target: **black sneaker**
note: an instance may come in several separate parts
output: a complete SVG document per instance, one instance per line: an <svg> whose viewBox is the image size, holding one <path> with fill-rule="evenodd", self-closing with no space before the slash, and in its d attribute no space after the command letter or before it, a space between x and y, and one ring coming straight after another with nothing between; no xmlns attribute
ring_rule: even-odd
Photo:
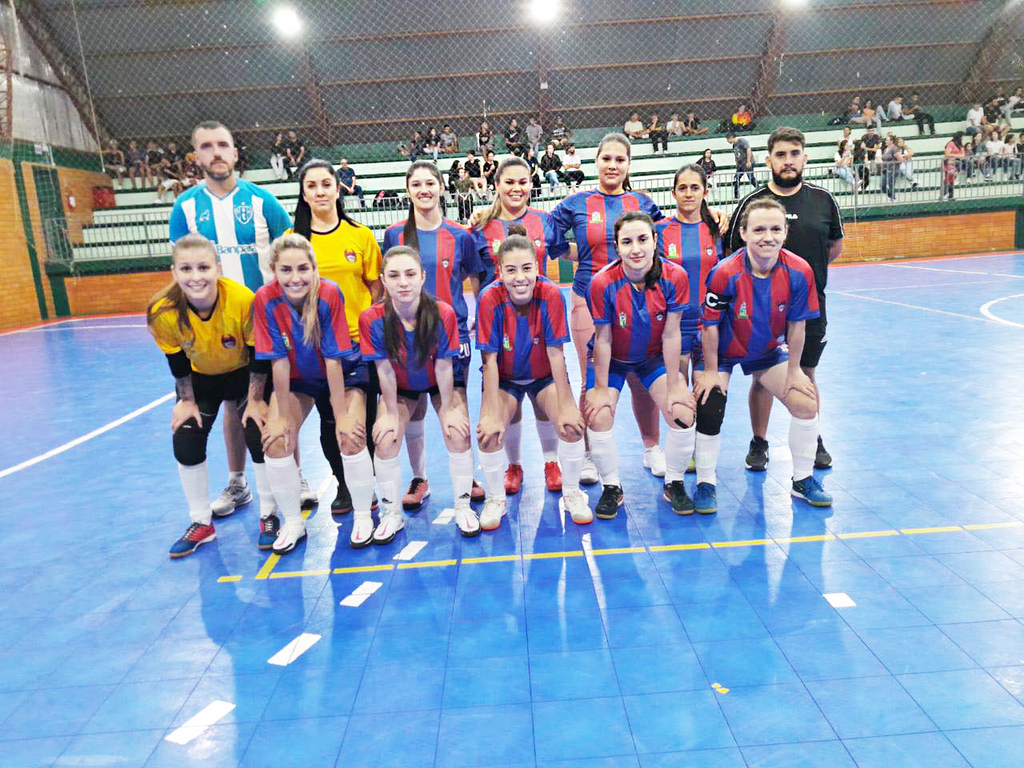
<svg viewBox="0 0 1024 768"><path fill-rule="evenodd" d="M756 436L751 439L749 450L745 461L747 470L758 471L765 471L769 461L769 448L767 440Z"/></svg>
<svg viewBox="0 0 1024 768"><path fill-rule="evenodd" d="M694 504L688 495L683 481L677 480L665 484L663 488L663 498L671 504L674 512L678 515L691 515L694 511Z"/></svg>
<svg viewBox="0 0 1024 768"><path fill-rule="evenodd" d="M344 484L339 484L336 497L331 504L331 514L337 516L345 515L351 512L353 507L351 496L347 488Z"/></svg>
<svg viewBox="0 0 1024 768"><path fill-rule="evenodd" d="M620 486L612 485L604 485L602 494L596 506L595 513L598 518L607 520L614 519L617 515L620 507L623 503L623 493Z"/></svg>
<svg viewBox="0 0 1024 768"><path fill-rule="evenodd" d="M819 435L817 442L817 447L814 464L814 468L819 469L823 469L830 468L832 464L832 458L824 446L821 438Z"/></svg>

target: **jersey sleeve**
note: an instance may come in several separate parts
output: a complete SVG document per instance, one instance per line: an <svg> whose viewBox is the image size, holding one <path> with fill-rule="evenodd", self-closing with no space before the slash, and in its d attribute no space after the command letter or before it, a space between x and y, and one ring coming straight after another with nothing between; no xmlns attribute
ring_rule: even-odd
<svg viewBox="0 0 1024 768"><path fill-rule="evenodd" d="M174 243L189 233L187 221L184 211L179 201L176 201L169 218L169 238L171 243Z"/></svg>
<svg viewBox="0 0 1024 768"><path fill-rule="evenodd" d="M813 273L809 265L805 264L797 268L790 268L790 298L787 313L787 322L798 322L818 318L820 314L817 295Z"/></svg>
<svg viewBox="0 0 1024 768"><path fill-rule="evenodd" d="M591 281L591 314L595 325L612 324L615 311L614 302L609 294L609 288L611 284L599 276Z"/></svg>
<svg viewBox="0 0 1024 768"><path fill-rule="evenodd" d="M441 319L438 329L435 355L435 359L450 359L458 356L460 348L457 317L453 309L448 305L438 303Z"/></svg>
<svg viewBox="0 0 1024 768"><path fill-rule="evenodd" d="M689 305L689 281L686 272L683 268L670 270L670 277L665 281L670 285L670 290L666 292L666 311L670 313L677 312L686 312ZM697 319L695 318L685 318L688 319Z"/></svg>
<svg viewBox="0 0 1024 768"><path fill-rule="evenodd" d="M559 202L551 212L551 221L554 228L564 234L573 230L574 224L574 214L570 203L574 196L570 196Z"/></svg>
<svg viewBox="0 0 1024 768"><path fill-rule="evenodd" d="M365 284L369 285L380 279L382 266L382 252L380 246L373 236L372 231L367 228L363 234L365 238L363 279Z"/></svg>
<svg viewBox="0 0 1024 768"><path fill-rule="evenodd" d="M477 250L475 238L467 231L463 230L463 235L458 236L459 258L463 278L470 277L480 277L486 272L485 267Z"/></svg>
<svg viewBox="0 0 1024 768"><path fill-rule="evenodd" d="M257 294L253 304L253 320L256 360L273 360L287 357L288 354L283 335L261 289Z"/></svg>
<svg viewBox="0 0 1024 768"><path fill-rule="evenodd" d="M561 291L551 283L544 283L545 288L544 295L544 302L546 307L545 344L550 347L555 346L561 346L570 341L566 308Z"/></svg>
<svg viewBox="0 0 1024 768"><path fill-rule="evenodd" d="M382 245L382 251L385 252L392 247L399 244L397 233L398 231L397 227L389 227L385 230Z"/></svg>
<svg viewBox="0 0 1024 768"><path fill-rule="evenodd" d="M716 256L718 261L721 261L724 257L723 239L720 236L715 238L715 242Z"/></svg>
<svg viewBox="0 0 1024 768"><path fill-rule="evenodd" d="M488 239L482 230L478 228L474 228L471 232L471 236L481 264L485 269L488 264L496 269L496 265L493 264L489 248Z"/></svg>
<svg viewBox="0 0 1024 768"><path fill-rule="evenodd" d="M723 263L713 269L708 278L707 291L704 304L702 308L702 318L705 325L712 326L718 325L724 314L728 312L732 300L730 282L730 275L728 270L722 268Z"/></svg>
<svg viewBox="0 0 1024 768"><path fill-rule="evenodd" d="M271 240L275 239L283 234L292 227L292 222L291 218L279 200L273 194L267 194L263 196L264 198L264 214L266 219Z"/></svg>
<svg viewBox="0 0 1024 768"><path fill-rule="evenodd" d="M168 356L182 351L180 334L175 317L176 311L170 310L162 313L154 319L150 327L151 332L158 347Z"/></svg>
<svg viewBox="0 0 1024 768"><path fill-rule="evenodd" d="M832 195L828 193L828 198L831 210L830 215L829 233L828 237L829 241L834 242L844 238L844 232L841 213L837 203Z"/></svg>
<svg viewBox="0 0 1024 768"><path fill-rule="evenodd" d="M359 360L359 349L353 345L349 330L342 293L336 284L327 281L325 290L325 283L321 283L318 311L321 325L321 338L320 353L326 359L338 359Z"/></svg>
<svg viewBox="0 0 1024 768"><path fill-rule="evenodd" d="M502 303L496 300L497 293L493 288L481 293L477 304L476 321L477 349L483 352L498 353L501 348L501 341L502 325L500 315Z"/></svg>
<svg viewBox="0 0 1024 768"><path fill-rule="evenodd" d="M564 234L565 230L557 225L551 215L543 218L544 231L548 257L553 259L565 257L569 251L569 244Z"/></svg>
<svg viewBox="0 0 1024 768"><path fill-rule="evenodd" d="M372 307L361 313L359 320L360 346L360 351L363 358L371 361L386 359L386 347L383 337L383 323L373 322L378 314Z"/></svg>
<svg viewBox="0 0 1024 768"><path fill-rule="evenodd" d="M745 200L734 211L730 218L729 224L729 228L723 239L730 253L734 253L744 246L744 244L740 236L739 229L739 224L745 205Z"/></svg>
<svg viewBox="0 0 1024 768"><path fill-rule="evenodd" d="M642 192L636 192L637 196L642 204L644 211L650 216L652 220L656 222L665 217L659 206L646 194Z"/></svg>

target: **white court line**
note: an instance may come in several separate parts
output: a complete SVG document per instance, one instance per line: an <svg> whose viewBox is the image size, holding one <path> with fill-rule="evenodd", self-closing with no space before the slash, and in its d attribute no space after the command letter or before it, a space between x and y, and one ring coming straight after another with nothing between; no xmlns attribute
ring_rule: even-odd
<svg viewBox="0 0 1024 768"><path fill-rule="evenodd" d="M351 607L359 607L367 599L383 586L382 582L369 581L365 581L349 595L340 601L340 606Z"/></svg>
<svg viewBox="0 0 1024 768"><path fill-rule="evenodd" d="M454 518L454 508L445 508L431 523L435 525L441 525L450 524Z"/></svg>
<svg viewBox="0 0 1024 768"><path fill-rule="evenodd" d="M111 324L109 325L79 326L66 327L62 326L55 327L51 326L44 326L28 329L24 329L18 332L24 333L45 332L50 332L68 330L83 330L121 328L141 328L145 329L147 326L143 324Z"/></svg>
<svg viewBox="0 0 1024 768"><path fill-rule="evenodd" d="M294 639L271 657L268 661L269 664L280 666L287 666L298 658L321 639L321 635L309 633L302 633Z"/></svg>
<svg viewBox="0 0 1024 768"><path fill-rule="evenodd" d="M844 294L857 293L868 291L916 289L924 288L943 287L961 287L967 285L972 285L998 283L1003 283L1003 280L983 280L981 281L964 281L953 283L920 284L910 285L879 286L875 287L855 289L843 289Z"/></svg>
<svg viewBox="0 0 1024 768"><path fill-rule="evenodd" d="M175 394L172 392L160 398L85 435L68 442L54 449L14 466L0 471L0 478L13 474L71 449L119 426L151 410L173 398Z"/></svg>
<svg viewBox="0 0 1024 768"><path fill-rule="evenodd" d="M950 316L988 323L993 322L1001 322L984 317L978 317L926 307L881 299L873 297L839 291L829 291L830 295L840 295L863 300L909 308Z"/></svg>
<svg viewBox="0 0 1024 768"><path fill-rule="evenodd" d="M822 595L830 604L834 608L843 608L856 607L856 602L845 593L827 593Z"/></svg>
<svg viewBox="0 0 1024 768"><path fill-rule="evenodd" d="M1024 328L1024 324L1014 322L1003 319L997 316L991 311L991 307L999 302L1011 299L1024 297L1024 294L1016 294L995 299L981 306L979 311L986 317L1000 324L1020 328Z"/></svg>
<svg viewBox="0 0 1024 768"><path fill-rule="evenodd" d="M210 726L214 724L234 709L236 704L218 700L213 702L191 718L184 724L167 736L164 740L181 745L186 745L200 735Z"/></svg>
<svg viewBox="0 0 1024 768"><path fill-rule="evenodd" d="M395 555L393 559L406 561L411 560L429 543L425 541L414 541L407 544L399 553Z"/></svg>
<svg viewBox="0 0 1024 768"><path fill-rule="evenodd" d="M909 269L960 274L970 274L992 276L1007 277L1017 279L1024 279L1024 276L1015 274L997 273L982 271L964 270L946 269L931 267L925 267L913 265L885 263L877 266L904 269Z"/></svg>

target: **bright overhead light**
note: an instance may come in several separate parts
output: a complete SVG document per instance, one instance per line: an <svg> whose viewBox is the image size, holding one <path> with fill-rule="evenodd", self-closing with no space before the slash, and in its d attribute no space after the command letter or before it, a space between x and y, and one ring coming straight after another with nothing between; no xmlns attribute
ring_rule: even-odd
<svg viewBox="0 0 1024 768"><path fill-rule="evenodd" d="M528 5L528 14L533 21L539 24L550 24L557 18L561 9L561 5L560 0L529 0Z"/></svg>
<svg viewBox="0 0 1024 768"><path fill-rule="evenodd" d="M301 33L303 25L296 11L291 6L279 6L272 13L271 20L280 35L290 38L295 37Z"/></svg>
<svg viewBox="0 0 1024 768"><path fill-rule="evenodd" d="M781 0L783 5L791 8L795 8L804 6L807 4L807 0Z"/></svg>

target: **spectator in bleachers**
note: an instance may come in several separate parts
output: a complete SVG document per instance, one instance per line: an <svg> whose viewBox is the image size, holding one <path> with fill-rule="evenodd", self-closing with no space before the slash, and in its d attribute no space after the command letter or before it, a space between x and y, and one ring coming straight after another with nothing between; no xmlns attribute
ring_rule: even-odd
<svg viewBox="0 0 1024 768"><path fill-rule="evenodd" d="M969 179L973 175L973 165L967 156L967 148L964 144L969 143L964 141L965 131L957 131L946 144L944 150L944 158L948 160L952 159L955 167L958 173L964 171Z"/></svg>
<svg viewBox="0 0 1024 768"><path fill-rule="evenodd" d="M164 151L165 156L169 162L169 164L179 178L180 178L184 170L184 155L178 147L176 142L170 141Z"/></svg>
<svg viewBox="0 0 1024 768"><path fill-rule="evenodd" d="M702 135L708 133L708 127L701 128L699 119L693 111L689 111L683 121L683 135L692 136ZM750 125L752 130L753 124Z"/></svg>
<svg viewBox="0 0 1024 768"><path fill-rule="evenodd" d="M842 128L842 140L846 140L848 144L848 148L852 149L854 142L854 138L852 134L852 129L848 124Z"/></svg>
<svg viewBox="0 0 1024 768"><path fill-rule="evenodd" d="M704 150L703 154L697 163L704 171L706 182L706 196L708 200L712 199L714 191L713 176L717 170L717 166L713 158L713 151L709 148Z"/></svg>
<svg viewBox="0 0 1024 768"><path fill-rule="evenodd" d="M269 150L270 164L277 181L283 180L286 176L285 163L286 159L284 136L283 132L277 132L271 145Z"/></svg>
<svg viewBox="0 0 1024 768"><path fill-rule="evenodd" d="M112 138L108 144L108 149L104 152L102 157L105 170L112 180L116 179L118 188L123 185L123 181L127 168L124 154L118 147L118 142Z"/></svg>
<svg viewBox="0 0 1024 768"><path fill-rule="evenodd" d="M1011 161L1013 172L1013 178L1018 181L1024 174L1024 132L1020 132L1018 139L1015 143L1013 134L1007 135L1007 146L1011 148L1013 152L1013 157Z"/></svg>
<svg viewBox="0 0 1024 768"><path fill-rule="evenodd" d="M476 194L481 199L486 198L487 194L486 184L482 174L480 162L476 157L473 150L467 150L466 159L463 164L472 183Z"/></svg>
<svg viewBox="0 0 1024 768"><path fill-rule="evenodd" d="M543 129L536 117L531 117L530 122L525 131L529 147L532 148L535 159L540 150L540 145L543 135Z"/></svg>
<svg viewBox="0 0 1024 768"><path fill-rule="evenodd" d="M854 96L846 108L843 114L842 121L851 124L856 122L861 124L862 112L861 104L859 96Z"/></svg>
<svg viewBox="0 0 1024 768"><path fill-rule="evenodd" d="M413 134L410 140L408 154L410 162L416 162L424 152L424 140L422 134L419 130L414 130Z"/></svg>
<svg viewBox="0 0 1024 768"><path fill-rule="evenodd" d="M732 147L734 154L736 166L733 185L735 198L739 199L739 189L741 179L745 173L751 186L758 187L753 171L754 167L754 160L752 151L748 142L744 139L736 137L735 133L730 131L726 136L726 140Z"/></svg>
<svg viewBox="0 0 1024 768"><path fill-rule="evenodd" d="M853 173L853 152L846 140L841 139L838 143L836 152L834 158L834 167L835 175L845 181L852 187L854 191L857 191L859 184Z"/></svg>
<svg viewBox="0 0 1024 768"><path fill-rule="evenodd" d="M541 188L541 183L538 170L538 158L534 150L533 146L528 146L524 160L525 159L529 167L532 183L532 190L531 195L534 196L538 195Z"/></svg>
<svg viewBox="0 0 1024 768"><path fill-rule="evenodd" d="M731 130L734 132L746 132L753 131L756 125L751 114L748 110L745 104L740 104L737 108L736 112L731 116L730 123Z"/></svg>
<svg viewBox="0 0 1024 768"><path fill-rule="evenodd" d="M506 148L508 151L517 156L522 156L525 148L525 137L520 129L516 118L512 118L509 123L504 135Z"/></svg>
<svg viewBox="0 0 1024 768"><path fill-rule="evenodd" d="M1005 113L1007 119L1011 119L1015 113L1024 112L1024 88L1017 88L1013 95L1008 98Z"/></svg>
<svg viewBox="0 0 1024 768"><path fill-rule="evenodd" d="M940 200L954 200L954 189L956 178L958 174L957 162L954 157L945 157L942 175L942 185L940 193Z"/></svg>
<svg viewBox="0 0 1024 768"><path fill-rule="evenodd" d="M484 156L486 156L486 152L493 149L493 135L487 122L483 120L476 135L477 150Z"/></svg>
<svg viewBox="0 0 1024 768"><path fill-rule="evenodd" d="M562 179L562 165L561 160L555 152L555 148L553 144L549 143L539 161L539 166L541 171L548 183L552 196L555 192L556 187Z"/></svg>
<svg viewBox="0 0 1024 768"><path fill-rule="evenodd" d="M572 186L573 190L584 181L585 177L581 167L581 161L574 144L570 143L566 148L562 161L562 170L565 181Z"/></svg>
<svg viewBox="0 0 1024 768"><path fill-rule="evenodd" d="M873 122L877 127L880 131L883 124L883 116L881 111L875 108L872 99L865 99L862 113L862 117L867 121L864 125L869 125Z"/></svg>
<svg viewBox="0 0 1024 768"><path fill-rule="evenodd" d="M633 112L625 123L623 131L627 137L634 141L638 139L647 137L647 133L642 122L640 121L638 112Z"/></svg>
<svg viewBox="0 0 1024 768"><path fill-rule="evenodd" d="M240 176L244 173L247 167L247 147L243 138L239 138L236 143L237 158L236 163L236 168Z"/></svg>
<svg viewBox="0 0 1024 768"><path fill-rule="evenodd" d="M898 175L903 176L910 184L913 190L918 188L918 182L914 179L913 170L913 160L914 152L903 137L896 138L896 143L902 158L898 170Z"/></svg>
<svg viewBox="0 0 1024 768"><path fill-rule="evenodd" d="M557 116L551 134L550 142L557 148L564 148L571 141L571 132L564 124L561 116Z"/></svg>
<svg viewBox="0 0 1024 768"><path fill-rule="evenodd" d="M1004 113L1005 106L1009 99L1004 95L992 97L984 107L984 112L986 120L989 125L1009 126L1009 119ZM999 88L1001 94L1003 89Z"/></svg>
<svg viewBox="0 0 1024 768"><path fill-rule="evenodd" d="M980 102L975 102L967 113L964 133L972 137L980 133L982 133L987 122L985 115L985 110Z"/></svg>
<svg viewBox="0 0 1024 768"><path fill-rule="evenodd" d="M359 208L363 208L363 189L357 182L357 178L354 170L349 165L347 159L343 157L340 161L338 171L338 183L340 196L343 206L345 197L351 195L355 196Z"/></svg>
<svg viewBox="0 0 1024 768"><path fill-rule="evenodd" d="M137 179L141 177L142 181L142 187L147 188L150 184L152 178L148 161L148 155L146 150L139 147L135 140L130 140L126 157L128 174L129 178L132 182L133 189L139 189Z"/></svg>
<svg viewBox="0 0 1024 768"><path fill-rule="evenodd" d="M409 154L409 150L407 146L403 141L399 141L396 147L396 152L398 156L407 158Z"/></svg>
<svg viewBox="0 0 1024 768"><path fill-rule="evenodd" d="M430 127L424 140L424 152L432 155L434 162L437 162L439 152L441 151L441 146L440 137L434 127Z"/></svg>
<svg viewBox="0 0 1024 768"><path fill-rule="evenodd" d="M991 124L987 127L984 145L984 156L981 161L983 173L987 181L993 181L997 170L1007 167L1004 162L1005 154L1005 142L999 129L995 124Z"/></svg>
<svg viewBox="0 0 1024 768"><path fill-rule="evenodd" d="M895 189L895 182L897 173L902 157L892 135L886 137L882 154L881 175L881 190L894 202L896 198Z"/></svg>
<svg viewBox="0 0 1024 768"><path fill-rule="evenodd" d="M865 191L869 190L871 174L869 151L865 146L863 139L864 138L853 140L853 166L859 181L861 190Z"/></svg>
<svg viewBox="0 0 1024 768"><path fill-rule="evenodd" d="M447 175L447 188L449 193L453 196L456 194L456 183L460 177L459 173L461 166L460 162L457 159L452 162Z"/></svg>
<svg viewBox="0 0 1024 768"><path fill-rule="evenodd" d="M909 119L913 116L904 112L903 101L902 96L896 94L889 103L886 110L886 118L890 121L900 121Z"/></svg>
<svg viewBox="0 0 1024 768"><path fill-rule="evenodd" d="M449 124L445 124L440 135L441 152L444 154L458 153L458 137Z"/></svg>
<svg viewBox="0 0 1024 768"><path fill-rule="evenodd" d="M154 141L151 140L147 142L146 155L147 162L155 187L156 176L165 154L163 149Z"/></svg>
<svg viewBox="0 0 1024 768"><path fill-rule="evenodd" d="M164 197L167 192L171 193L172 199L181 194L184 188L181 179L181 175L171 163L169 158L164 154L154 171L156 178L156 187L157 191L156 202L160 204L164 203Z"/></svg>
<svg viewBox="0 0 1024 768"><path fill-rule="evenodd" d="M657 113L652 113L650 121L646 128L646 132L651 139L654 153L658 154L658 144L661 143L662 148L661 152L668 153L668 134Z"/></svg>
<svg viewBox="0 0 1024 768"><path fill-rule="evenodd" d="M920 93L914 92L911 96L910 104L905 108L905 112L913 116L918 128L919 134L924 134L924 126L927 122L931 135L935 135L935 120L931 114L925 112L920 104Z"/></svg>
<svg viewBox="0 0 1024 768"><path fill-rule="evenodd" d="M494 150L488 150L481 168L483 178L485 179L487 186L490 190L494 190L495 176L498 165Z"/></svg>
<svg viewBox="0 0 1024 768"><path fill-rule="evenodd" d="M454 193L457 204L459 223L467 224L473 208L473 184L472 180L468 175L464 166L458 169L458 176L454 183ZM453 167L458 166L457 161Z"/></svg>
<svg viewBox="0 0 1024 768"><path fill-rule="evenodd" d="M306 157L307 150L305 140L298 137L296 131L290 129L287 134L287 139L284 145L286 162L285 167L286 173L288 180L292 180L295 172L302 164Z"/></svg>
<svg viewBox="0 0 1024 768"><path fill-rule="evenodd" d="M866 156L865 161L870 164L872 172L877 172L882 161L881 158L883 147L882 139L878 134L874 125L868 125L867 129L862 138L862 142L866 152Z"/></svg>
<svg viewBox="0 0 1024 768"><path fill-rule="evenodd" d="M666 127L667 132L671 136L679 137L683 135L683 128L678 113L672 113Z"/></svg>

